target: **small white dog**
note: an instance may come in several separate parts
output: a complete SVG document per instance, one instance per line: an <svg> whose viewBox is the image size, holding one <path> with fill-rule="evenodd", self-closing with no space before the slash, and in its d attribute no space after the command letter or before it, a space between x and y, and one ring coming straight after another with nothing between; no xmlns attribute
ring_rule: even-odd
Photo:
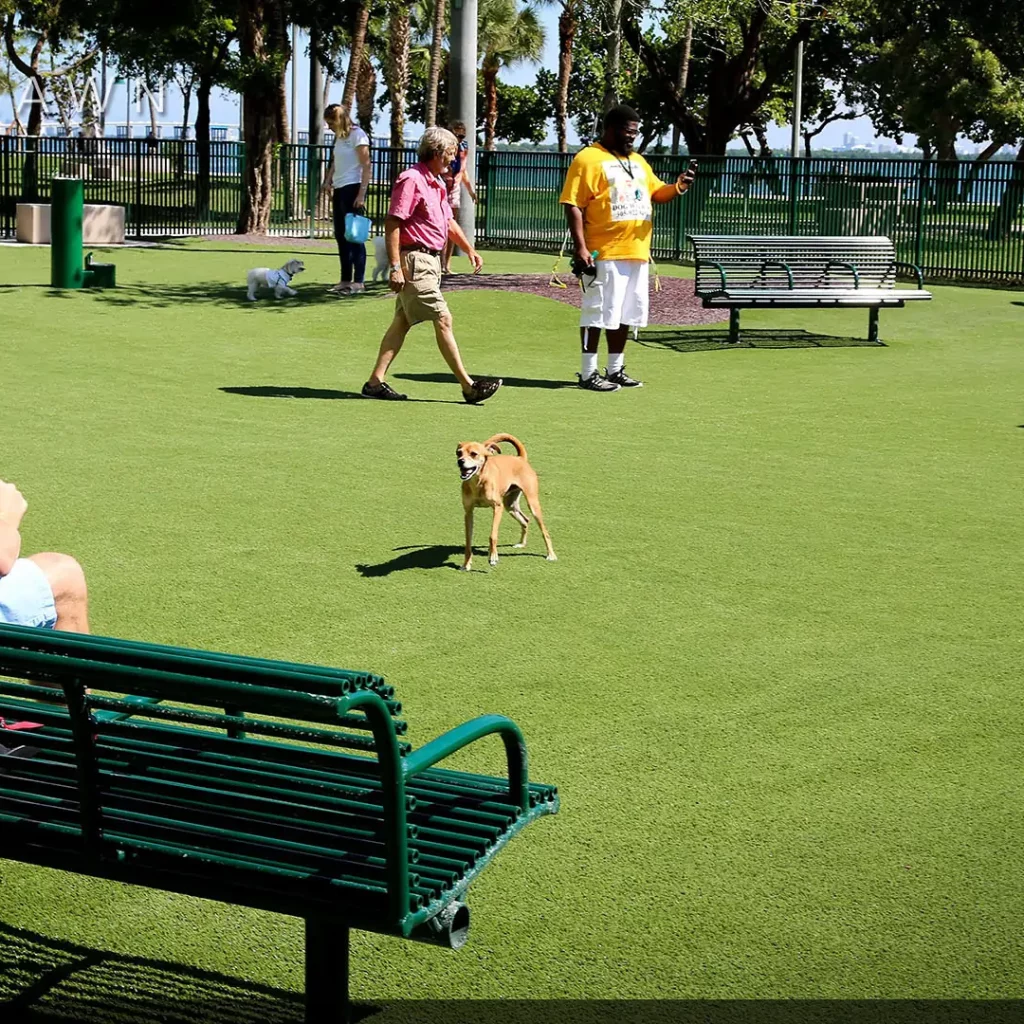
<svg viewBox="0 0 1024 1024"><path fill-rule="evenodd" d="M273 289L275 298L279 299L285 296L296 296L298 292L290 287L291 278L305 269L304 264L301 260L292 259L279 269L257 268L248 271L247 278L247 300L256 301L257 297L256 292L257 288L264 288Z"/></svg>
<svg viewBox="0 0 1024 1024"><path fill-rule="evenodd" d="M371 281L376 282L379 278L387 282L389 275L389 261L386 249L386 240L384 236L380 236L372 238L375 258L375 265L373 271Z"/></svg>

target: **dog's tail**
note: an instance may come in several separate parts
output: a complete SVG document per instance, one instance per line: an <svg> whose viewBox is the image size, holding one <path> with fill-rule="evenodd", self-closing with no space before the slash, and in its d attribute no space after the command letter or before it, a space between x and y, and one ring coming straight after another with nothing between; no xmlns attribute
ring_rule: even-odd
<svg viewBox="0 0 1024 1024"><path fill-rule="evenodd" d="M493 436L483 443L485 447L493 450L495 454L500 454L500 442L506 442L511 444L515 447L517 455L522 458L527 458L526 448L515 436L505 433L500 433Z"/></svg>

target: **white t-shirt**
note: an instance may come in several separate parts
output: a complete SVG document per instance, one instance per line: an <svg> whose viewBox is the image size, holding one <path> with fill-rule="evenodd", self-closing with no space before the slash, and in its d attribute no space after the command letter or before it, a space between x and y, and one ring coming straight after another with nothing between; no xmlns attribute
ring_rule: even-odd
<svg viewBox="0 0 1024 1024"><path fill-rule="evenodd" d="M362 146L369 147L370 141L365 131L357 125L353 125L348 136L344 138L337 137L334 144L334 165L333 188L337 189L352 184L359 184L362 179L362 168L355 147Z"/></svg>

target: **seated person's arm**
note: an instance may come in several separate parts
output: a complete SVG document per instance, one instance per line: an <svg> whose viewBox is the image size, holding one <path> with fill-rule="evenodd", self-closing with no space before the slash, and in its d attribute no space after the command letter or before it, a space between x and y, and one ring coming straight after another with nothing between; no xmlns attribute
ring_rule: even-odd
<svg viewBox="0 0 1024 1024"><path fill-rule="evenodd" d="M0 576L6 576L11 570L20 553L21 544L20 523L27 507L27 503L15 485L0 480Z"/></svg>

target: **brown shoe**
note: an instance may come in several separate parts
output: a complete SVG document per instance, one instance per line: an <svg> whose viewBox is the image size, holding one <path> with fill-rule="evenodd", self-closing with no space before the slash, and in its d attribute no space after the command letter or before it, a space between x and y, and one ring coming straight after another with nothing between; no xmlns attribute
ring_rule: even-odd
<svg viewBox="0 0 1024 1024"><path fill-rule="evenodd" d="M479 404L491 397L498 391L502 384L502 379L485 379L481 378L476 380L470 391L464 391L463 396L466 403L471 404Z"/></svg>

